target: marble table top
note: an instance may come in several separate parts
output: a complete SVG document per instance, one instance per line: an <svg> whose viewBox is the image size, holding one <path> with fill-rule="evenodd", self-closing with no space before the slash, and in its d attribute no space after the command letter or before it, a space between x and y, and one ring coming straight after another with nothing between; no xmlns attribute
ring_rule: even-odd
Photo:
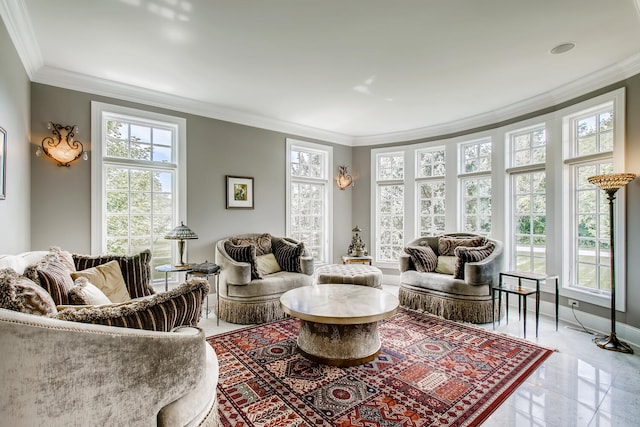
<svg viewBox="0 0 640 427"><path fill-rule="evenodd" d="M356 285L338 284L322 284L297 288L286 292L281 296L280 301L283 311L292 316L307 321L330 324L355 324L370 323L390 317L396 312L399 304L397 296L372 287Z"/></svg>

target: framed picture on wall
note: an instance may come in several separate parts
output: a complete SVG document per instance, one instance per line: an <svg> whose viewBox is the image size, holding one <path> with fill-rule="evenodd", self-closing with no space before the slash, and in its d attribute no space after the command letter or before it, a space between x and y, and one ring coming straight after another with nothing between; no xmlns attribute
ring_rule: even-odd
<svg viewBox="0 0 640 427"><path fill-rule="evenodd" d="M226 175L226 209L254 209L254 181L253 177L246 177L232 176Z"/></svg>
<svg viewBox="0 0 640 427"><path fill-rule="evenodd" d="M0 126L0 200L4 200L6 197L6 167L7 145L7 134L5 130Z"/></svg>

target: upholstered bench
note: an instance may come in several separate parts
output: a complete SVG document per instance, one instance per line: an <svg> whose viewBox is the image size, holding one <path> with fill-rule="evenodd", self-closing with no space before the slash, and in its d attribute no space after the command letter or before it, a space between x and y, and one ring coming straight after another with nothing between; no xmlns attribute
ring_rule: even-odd
<svg viewBox="0 0 640 427"><path fill-rule="evenodd" d="M321 266L316 268L316 284L350 284L367 286L375 288L382 289L382 280L383 276L381 270L376 267L366 265L346 264L348 265L334 264Z"/></svg>

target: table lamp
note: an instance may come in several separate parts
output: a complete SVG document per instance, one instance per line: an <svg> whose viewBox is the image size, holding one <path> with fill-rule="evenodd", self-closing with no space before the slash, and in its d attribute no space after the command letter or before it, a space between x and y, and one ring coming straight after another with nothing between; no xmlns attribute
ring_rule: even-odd
<svg viewBox="0 0 640 427"><path fill-rule="evenodd" d="M197 233L195 233L181 222L181 224L173 229L171 232L165 235L165 239L178 240L179 262L175 267L184 268L188 267L188 264L184 263L183 258L185 240L198 239Z"/></svg>

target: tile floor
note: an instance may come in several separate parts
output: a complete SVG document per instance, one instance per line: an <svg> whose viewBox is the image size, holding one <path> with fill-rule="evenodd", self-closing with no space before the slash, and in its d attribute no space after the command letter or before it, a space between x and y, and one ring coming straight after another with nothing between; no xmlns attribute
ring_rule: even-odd
<svg viewBox="0 0 640 427"><path fill-rule="evenodd" d="M536 340L533 316L528 316L528 339L548 347L558 350L517 389L491 416L483 425L491 427L513 426L592 427L613 427L640 426L640 349L635 348L635 354L629 355L600 349L592 341L593 337L571 324L560 322L559 330L555 332L555 321L541 315L539 336ZM217 327L215 316L211 313L208 319L203 319L200 324L209 336L237 329L244 326L221 322ZM522 324L518 321L517 310L510 309L510 323L497 326L495 331L522 337ZM384 285L384 289L397 295L398 287ZM215 294L209 297L209 305L215 306ZM491 324L481 326L491 330Z"/></svg>

